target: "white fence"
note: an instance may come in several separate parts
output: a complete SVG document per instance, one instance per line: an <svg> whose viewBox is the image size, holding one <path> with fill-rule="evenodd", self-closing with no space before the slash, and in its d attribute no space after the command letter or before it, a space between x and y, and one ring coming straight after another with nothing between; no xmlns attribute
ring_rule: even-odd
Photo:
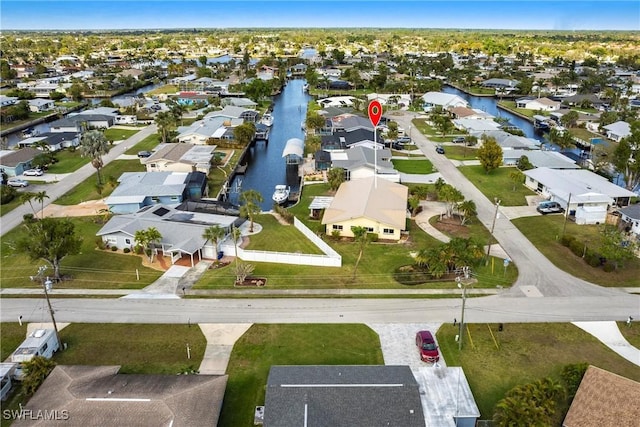
<svg viewBox="0 0 640 427"><path fill-rule="evenodd" d="M334 267L341 267L341 256L300 221L294 217L294 226L300 231L325 254L324 255L278 252L245 250L237 247L237 253L239 258L245 261L280 263L285 264L304 265ZM226 245L224 247L225 253L228 249L233 254L233 246L230 247Z"/></svg>

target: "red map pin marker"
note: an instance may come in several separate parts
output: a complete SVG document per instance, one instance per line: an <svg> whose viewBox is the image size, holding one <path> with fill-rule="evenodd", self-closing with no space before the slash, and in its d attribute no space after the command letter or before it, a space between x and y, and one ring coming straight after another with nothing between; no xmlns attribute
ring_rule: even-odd
<svg viewBox="0 0 640 427"><path fill-rule="evenodd" d="M382 116L382 107L379 101L375 100L371 101L368 107L368 112L370 120L374 128L378 126L378 122L379 123Z"/></svg>

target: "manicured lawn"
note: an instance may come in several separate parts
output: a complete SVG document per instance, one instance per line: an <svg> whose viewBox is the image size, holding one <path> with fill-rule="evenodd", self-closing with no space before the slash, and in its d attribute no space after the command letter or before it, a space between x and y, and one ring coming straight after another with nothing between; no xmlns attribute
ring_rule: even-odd
<svg viewBox="0 0 640 427"><path fill-rule="evenodd" d="M27 329L27 325L25 322L21 327L19 323L2 322L4 323L0 323L0 359L4 362L26 338Z"/></svg>
<svg viewBox="0 0 640 427"><path fill-rule="evenodd" d="M484 171L483 166L463 166L458 168L485 196L491 200L495 198L501 200L501 205L506 206L526 206L526 200L525 196L532 196L536 194L527 188L522 184L516 184L514 190L514 183L510 177L510 173L516 169L512 167L503 167L493 170L488 174Z"/></svg>
<svg viewBox="0 0 640 427"><path fill-rule="evenodd" d="M515 101L504 101L504 100L499 102L499 105L504 107L509 110L516 112L528 117L532 117L535 115L548 115L548 113L542 112L536 110L524 109L516 108L515 105L516 105Z"/></svg>
<svg viewBox="0 0 640 427"><path fill-rule="evenodd" d="M154 149L160 142L160 136L157 134L152 134L147 137L132 147L125 151L125 154L132 155L136 155L140 151L150 151Z"/></svg>
<svg viewBox="0 0 640 427"><path fill-rule="evenodd" d="M586 362L636 381L640 380L640 368L615 354L594 337L570 324L504 324L504 331L498 332L497 324L469 324L469 334L464 335L464 348L460 353L455 337L460 329L450 324L442 325L437 334L438 343L448 366L462 366L481 413L481 419L488 419L492 417L495 404L502 398L507 391L516 385L530 382L547 377L551 377L559 381L562 367L569 364ZM490 328L498 343L499 350L495 345L488 328Z"/></svg>
<svg viewBox="0 0 640 427"><path fill-rule="evenodd" d="M120 373L141 374L176 374L199 369L206 346L206 339L197 325L142 324L109 324L73 323L60 331L61 342L68 344L67 350L58 352L54 357L55 363L63 365L121 365ZM187 343L190 349L191 359L187 358Z"/></svg>
<svg viewBox="0 0 640 427"><path fill-rule="evenodd" d="M81 156L80 150L73 150L65 149L55 153L55 156L58 162L50 165L47 172L53 174L60 174L73 172L90 162L90 158Z"/></svg>
<svg viewBox="0 0 640 427"><path fill-rule="evenodd" d="M445 156L450 159L455 160L477 160L477 148L467 146L464 144L458 144L454 145L446 145L445 150Z"/></svg>
<svg viewBox="0 0 640 427"><path fill-rule="evenodd" d="M11 211L21 205L19 192L14 199L10 202L3 204L0 205L0 216L1 216Z"/></svg>
<svg viewBox="0 0 640 427"><path fill-rule="evenodd" d="M101 227L97 217L76 217L71 219L76 226L76 233L84 238L80 254L66 257L62 262L62 274L71 276L72 280L65 280L55 285L56 288L95 289L139 289L155 281L163 273L143 266L141 257L136 255L117 253L96 249L96 233ZM39 266L46 265L43 260L31 261L26 254L17 252L12 249L12 243L18 239L24 232L23 227L17 227L3 236L0 246L2 257L2 263L0 267L0 288L41 288L41 283L31 281L29 277L36 274ZM139 273L140 280L136 280L136 269Z"/></svg>
<svg viewBox="0 0 640 427"><path fill-rule="evenodd" d="M572 275L602 286L621 287L640 287L640 259L635 258L625 263L624 267L616 271L607 273L601 268L595 268L590 266L580 257L573 254L570 249L563 246L559 241L562 232L564 221L564 215L548 215L513 219L512 223L520 230L537 249L559 268ZM571 221L567 221L565 233L574 237L596 251L600 245L600 233L597 225L578 225Z"/></svg>
<svg viewBox="0 0 640 427"><path fill-rule="evenodd" d="M252 326L235 344L227 369L229 377L220 418L219 427L252 426L255 406L264 405L266 385L270 367L274 365L380 365L384 364L378 335L364 324L339 324L335 325L317 324L278 324L268 325L258 324Z"/></svg>
<svg viewBox="0 0 640 427"><path fill-rule="evenodd" d="M413 158L409 160L392 159L395 169L402 173L415 174L426 174L433 173L434 169L432 163L428 159L424 158Z"/></svg>
<svg viewBox="0 0 640 427"><path fill-rule="evenodd" d="M110 128L104 131L104 135L108 141L114 141L125 140L139 132L139 130L124 129L114 128Z"/></svg>
<svg viewBox="0 0 640 427"><path fill-rule="evenodd" d="M164 85L164 86L154 89L148 92L148 95L169 94L173 94L179 91L178 87L174 85Z"/></svg>
<svg viewBox="0 0 640 427"><path fill-rule="evenodd" d="M108 196L116 188L106 183L100 195L96 188L97 178L97 174L95 173L58 199L56 203L62 205L74 205L89 200L97 200ZM115 160L106 165L101 171L104 182L108 182L108 177L111 176L118 178L125 172L140 172L145 171L145 167L136 159L130 160Z"/></svg>
<svg viewBox="0 0 640 427"><path fill-rule="evenodd" d="M255 218L255 223L259 224L263 227L261 232L253 235L249 236L250 243L245 249L249 250L297 253L308 254L324 254L321 250L307 239L303 234L292 225L282 225L272 214L264 214Z"/></svg>
<svg viewBox="0 0 640 427"><path fill-rule="evenodd" d="M630 327L626 325L626 321L622 322L617 322L619 328L622 334L627 340L632 345L640 349L640 322L635 318Z"/></svg>

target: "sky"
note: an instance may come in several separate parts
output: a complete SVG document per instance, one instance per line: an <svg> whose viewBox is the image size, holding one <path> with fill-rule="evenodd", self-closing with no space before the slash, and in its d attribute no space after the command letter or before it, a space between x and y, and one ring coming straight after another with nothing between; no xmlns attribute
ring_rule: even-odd
<svg viewBox="0 0 640 427"><path fill-rule="evenodd" d="M257 1L235 0L220 1L194 0L113 0L109 1L69 0L64 1L0 0L0 30L150 29L167 28L325 28L363 27L384 28L441 28L573 30L640 30L640 0L606 0L592 1L570 0L500 0L496 1L428 0L399 1L387 0L342 1L338 0Z"/></svg>

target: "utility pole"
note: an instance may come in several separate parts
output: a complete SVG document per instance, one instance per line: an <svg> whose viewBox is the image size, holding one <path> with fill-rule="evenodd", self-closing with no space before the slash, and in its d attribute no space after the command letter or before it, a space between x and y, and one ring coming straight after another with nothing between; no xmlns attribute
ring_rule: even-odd
<svg viewBox="0 0 640 427"><path fill-rule="evenodd" d="M456 280L458 287L462 289L462 301L461 316L461 320L459 324L459 333L458 340L459 350L462 350L463 342L464 322L464 318L466 299L466 283L462 283L461 277L457 277Z"/></svg>
<svg viewBox="0 0 640 427"><path fill-rule="evenodd" d="M494 230L496 222L496 220L498 216L498 211L500 204L500 200L496 198L494 198L495 204L496 206L493 218L490 234L489 242L487 250L487 259L486 264L488 265L489 261L490 253L493 237Z"/></svg>
<svg viewBox="0 0 640 427"><path fill-rule="evenodd" d="M570 210L571 197L571 193L570 192L568 199L563 226L562 235L562 237L564 237L566 228L566 226Z"/></svg>
<svg viewBox="0 0 640 427"><path fill-rule="evenodd" d="M45 272L48 266L41 266L38 270L38 274L40 277L43 287L45 297L48 307L50 315L54 328L59 347L61 348L61 343L56 321L54 316L54 312L51 305L48 292L48 288L52 285L52 282L47 275L46 280L44 276L44 270Z"/></svg>

